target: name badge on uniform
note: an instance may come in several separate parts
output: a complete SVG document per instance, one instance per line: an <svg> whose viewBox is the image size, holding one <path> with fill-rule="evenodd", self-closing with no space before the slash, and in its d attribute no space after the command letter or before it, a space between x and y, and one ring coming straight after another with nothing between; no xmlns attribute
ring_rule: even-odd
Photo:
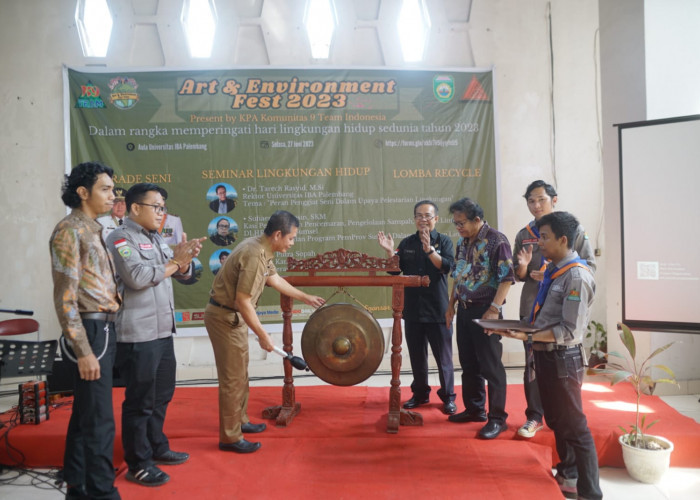
<svg viewBox="0 0 700 500"><path fill-rule="evenodd" d="M558 292L563 291L563 289L562 285L555 284L557 285L551 285L551 290L554 291Z"/></svg>
<svg viewBox="0 0 700 500"><path fill-rule="evenodd" d="M522 243L524 244L522 245L529 244L537 244L539 240L536 238L530 238L528 239L524 239Z"/></svg>
<svg viewBox="0 0 700 500"><path fill-rule="evenodd" d="M139 247L141 250L151 250L153 249L152 244L148 243L141 243L140 242Z"/></svg>

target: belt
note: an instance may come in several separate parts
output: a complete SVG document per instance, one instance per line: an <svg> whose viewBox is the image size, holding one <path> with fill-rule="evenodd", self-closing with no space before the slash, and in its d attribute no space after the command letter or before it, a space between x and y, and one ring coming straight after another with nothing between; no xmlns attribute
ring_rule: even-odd
<svg viewBox="0 0 700 500"><path fill-rule="evenodd" d="M565 345L558 345L552 342L547 343L539 342L533 342L532 345L534 351L542 351L546 352L559 351L580 351L581 344L577 344L573 346Z"/></svg>
<svg viewBox="0 0 700 500"><path fill-rule="evenodd" d="M237 312L236 310L228 306L221 304L220 304L213 299L214 298L209 298L209 303L215 306L226 309L232 311Z"/></svg>
<svg viewBox="0 0 700 500"><path fill-rule="evenodd" d="M458 299L458 301L460 305L463 309L466 309L470 307L485 307L490 306L491 302L484 302L484 303L468 301L464 301L460 299Z"/></svg>
<svg viewBox="0 0 700 500"><path fill-rule="evenodd" d="M114 322L118 314L114 312L81 312L80 315L82 319L97 320L108 322Z"/></svg>

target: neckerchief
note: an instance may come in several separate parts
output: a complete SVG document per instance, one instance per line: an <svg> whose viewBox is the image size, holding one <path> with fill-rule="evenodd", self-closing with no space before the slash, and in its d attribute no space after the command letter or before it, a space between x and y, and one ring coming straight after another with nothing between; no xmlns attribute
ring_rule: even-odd
<svg viewBox="0 0 700 500"><path fill-rule="evenodd" d="M540 283L537 296L530 317L530 323L534 324L536 318L543 305L548 293L550 287L553 281L570 269L574 267L581 267L590 271L586 261L579 257L566 265L560 269L554 266L545 270L544 278L542 282Z"/></svg>

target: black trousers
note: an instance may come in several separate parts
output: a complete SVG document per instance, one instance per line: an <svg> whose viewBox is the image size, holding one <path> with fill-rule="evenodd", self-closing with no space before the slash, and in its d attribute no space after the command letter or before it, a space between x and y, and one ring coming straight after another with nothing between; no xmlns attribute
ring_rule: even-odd
<svg viewBox="0 0 700 500"><path fill-rule="evenodd" d="M126 386L125 399L122 405L122 439L125 460L130 470L136 471L154 464L153 458L165 454L169 449L169 442L163 431L167 407L174 394L176 375L176 363L172 335L171 337L138 343L117 343L117 366Z"/></svg>
<svg viewBox="0 0 700 500"><path fill-rule="evenodd" d="M507 383L505 368L502 362L502 347L500 335L487 335L482 328L471 320L481 318L489 306L477 306L466 308L459 305L457 315L457 343L459 354L459 359L462 370L462 392L465 409L471 413L485 412L486 398L485 382L488 382L488 415L489 421L496 421L504 424L508 415L505 410Z"/></svg>
<svg viewBox="0 0 700 500"><path fill-rule="evenodd" d="M115 435L115 427L112 398L112 373L115 357L116 335L113 322L94 320L82 320L88 339L94 354L99 357L103 353L99 360L100 368L100 379L92 381L86 381L80 378L77 364L71 362L71 368L74 387L74 400L66 437L63 476L68 485L80 489L84 487L90 499L121 499L119 493L114 485L115 475L113 464L113 446ZM70 356L76 357L68 347Z"/></svg>
<svg viewBox="0 0 700 500"><path fill-rule="evenodd" d="M527 370L525 370L523 376L523 383L527 406L525 412L527 420L533 420L542 423L544 411L543 409L538 386L537 379L530 381L528 375ZM523 342L524 351L527 351L526 342ZM523 320L526 318L522 317L519 319Z"/></svg>
<svg viewBox="0 0 700 500"><path fill-rule="evenodd" d="M405 321L405 337L409 353L413 377L411 387L414 397L420 400L428 398L431 390L428 380L428 344L429 344L438 368L440 387L437 394L444 403L454 401L456 397L454 390L454 370L452 358L452 334L444 322L440 323L422 323Z"/></svg>
<svg viewBox="0 0 700 500"><path fill-rule="evenodd" d="M547 425L554 431L557 452L561 460L556 467L559 475L566 479L577 479L577 491L579 496L588 499L602 499L602 493L599 483L599 475L598 460L595 445L582 408L581 388L584 372L584 365L580 350L575 348L549 352L535 351L535 360L536 380L538 384Z"/></svg>

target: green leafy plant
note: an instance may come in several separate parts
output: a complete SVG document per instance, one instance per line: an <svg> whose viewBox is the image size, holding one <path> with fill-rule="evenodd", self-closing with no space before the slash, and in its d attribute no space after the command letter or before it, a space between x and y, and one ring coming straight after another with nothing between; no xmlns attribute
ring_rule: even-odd
<svg viewBox="0 0 700 500"><path fill-rule="evenodd" d="M587 328L586 339L592 339L592 341L588 363L591 368L604 366L605 360L605 354L607 350L607 330L603 324L593 320L588 323Z"/></svg>
<svg viewBox="0 0 700 500"><path fill-rule="evenodd" d="M603 356L607 350L607 331L603 324L593 320L588 323L587 330L586 339L593 339L591 350L591 354L595 354L599 356Z"/></svg>
<svg viewBox="0 0 700 500"><path fill-rule="evenodd" d="M605 368L594 368L589 371L593 374L598 375L605 374L612 375L611 385L626 381L630 383L636 392L636 416L634 424L629 424L629 428L618 426L626 435L625 441L632 447L652 449L659 447L657 443L646 440L644 435L658 420L646 424L646 415L640 417L640 401L642 394L652 395L658 383L667 383L678 385L672 370L664 365L651 365L651 359L668 349L674 342L669 343L653 351L649 356L642 360L637 359L636 343L632 331L622 323L618 325L620 338L627 351L626 355L613 351L606 354ZM670 377L655 379L651 375L652 368L660 369Z"/></svg>

